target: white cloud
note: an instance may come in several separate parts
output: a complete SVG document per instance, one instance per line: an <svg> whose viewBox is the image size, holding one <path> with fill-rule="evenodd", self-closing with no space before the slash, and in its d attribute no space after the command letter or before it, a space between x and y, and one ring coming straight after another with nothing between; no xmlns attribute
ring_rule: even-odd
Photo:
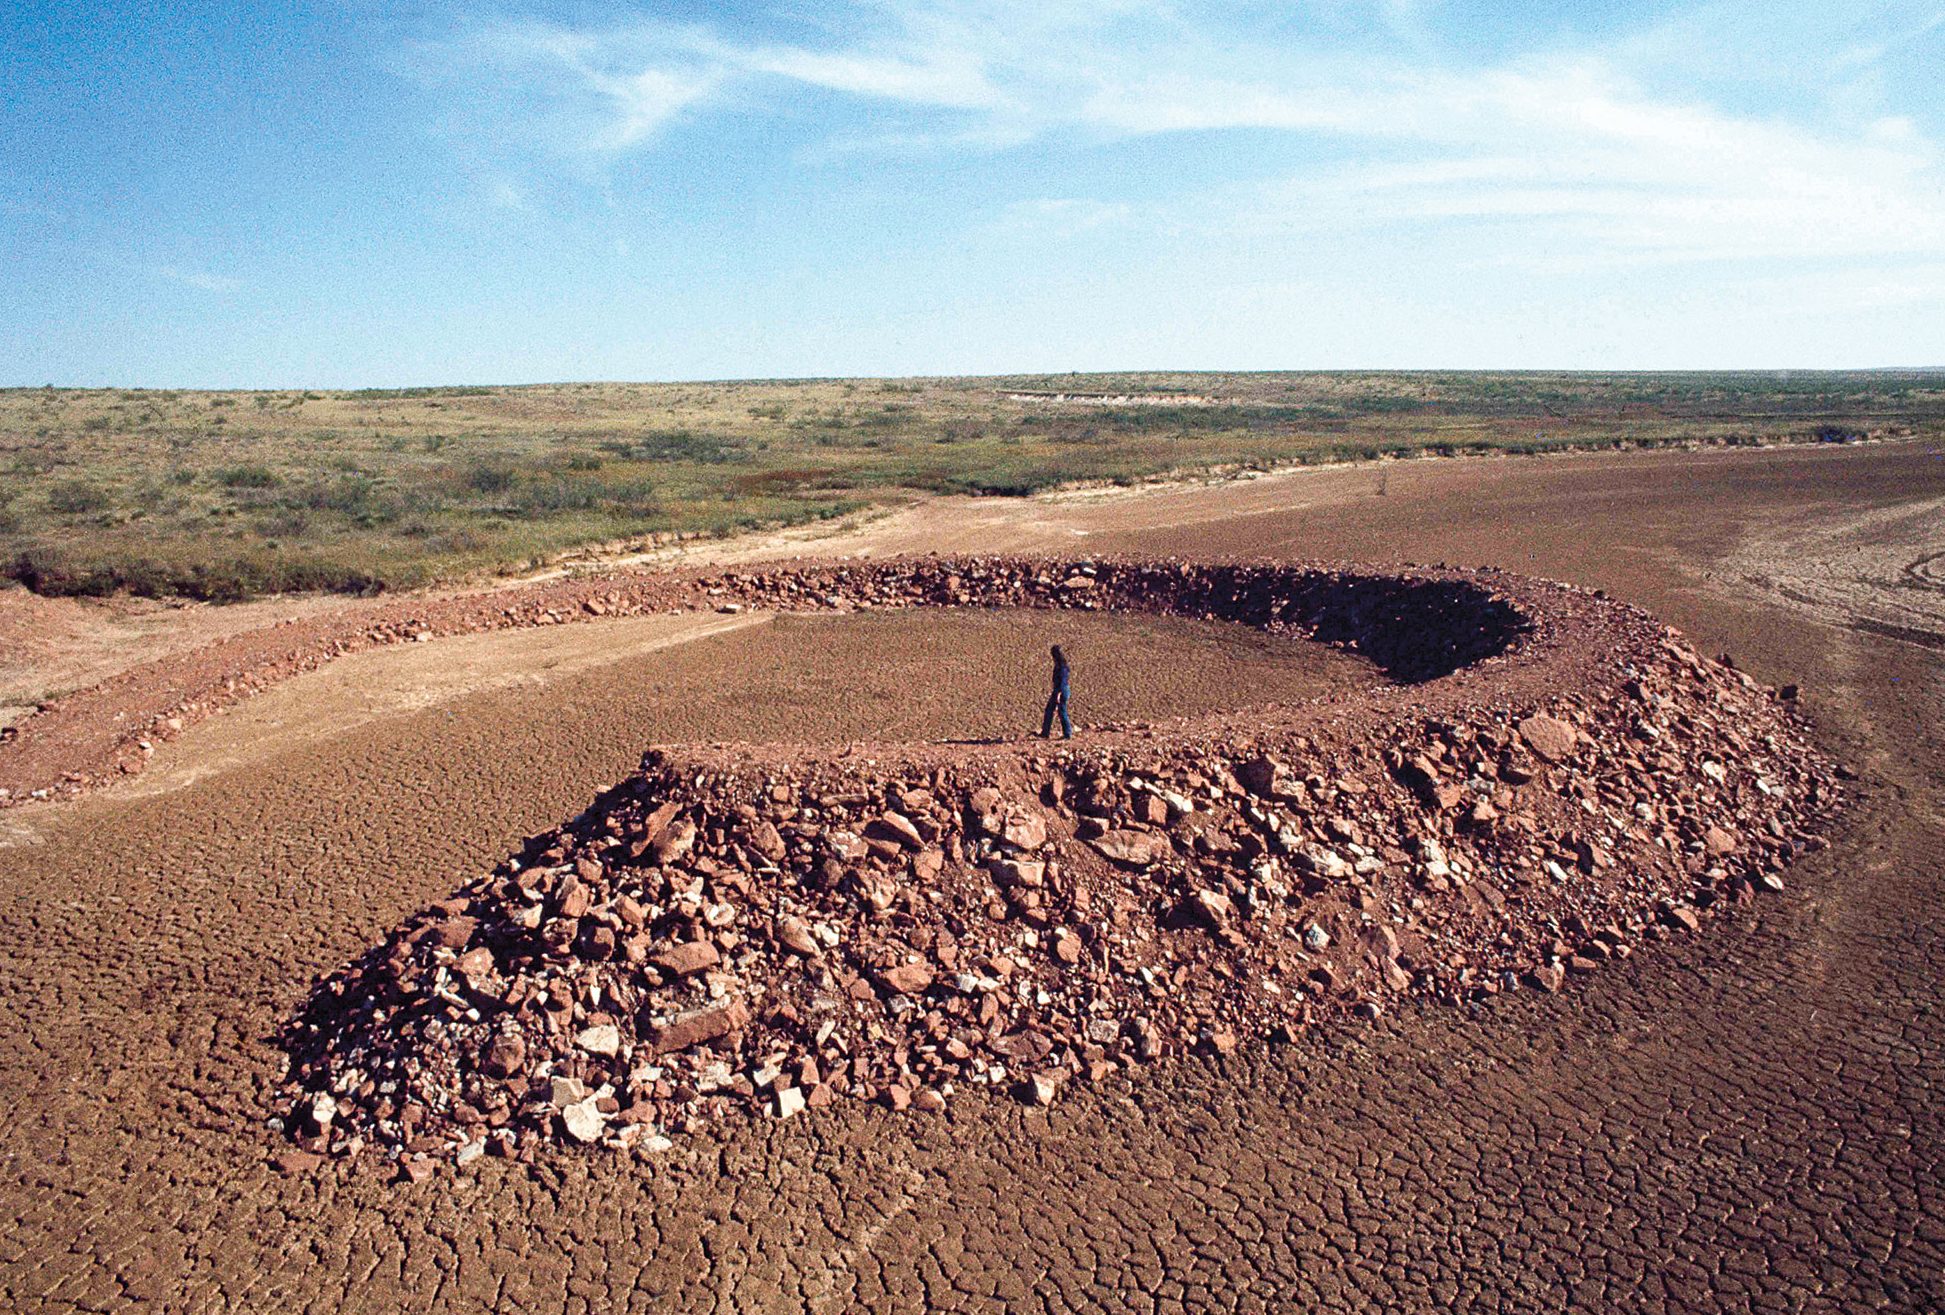
<svg viewBox="0 0 1945 1315"><path fill-rule="evenodd" d="M606 149L622 149L650 138L681 111L706 99L721 81L714 72L692 73L651 68L620 77L588 72L588 83L612 102L615 113L607 129L592 143Z"/></svg>
<svg viewBox="0 0 1945 1315"><path fill-rule="evenodd" d="M1375 115L1360 128L1366 136L1388 136L1387 123L1408 125L1399 140L1418 156L1411 164L1361 164L1284 185L1284 201L1387 220L1525 221L1579 237L1593 255L1678 259L1945 254L1945 194L1940 193L1937 151L1908 123L1880 122L1851 133L1818 132L1786 123L1730 115L1703 105L1653 100L1608 70L1579 63L1503 72L1456 87L1432 81L1401 97L1397 116Z"/></svg>
<svg viewBox="0 0 1945 1315"><path fill-rule="evenodd" d="M1697 90L1669 90L1666 71L1683 68L1682 42L1753 18L1746 3L1714 5L1624 41L1462 69L1423 54L1421 34L1439 15L1431 0L1367 0L1371 26L1402 32L1389 49L1240 32L1209 16L1157 0L1100 0L1068 5L879 0L852 12L851 35L823 42L735 41L716 29L641 22L598 30L540 26L489 29L475 44L526 78L513 92L551 110L544 120L565 149L607 154L644 147L713 105L776 106L807 90L908 111L881 129L866 115L837 116L823 159L861 150L1003 150L1045 138L1095 140L1246 129L1303 134L1363 159L1255 191L1289 203L1284 208L1339 223L1503 224L1582 248L1588 262L1945 255L1945 181L1936 147L1916 120L1892 113L1848 114L1786 100L1797 115L1724 108ZM1819 34L1863 33L1834 63L1871 62L1938 29L1945 8L1905 4L1895 23L1838 4L1817 23ZM1237 198L1148 198L1136 205L1177 225L1191 212L1205 225L1254 222ZM1126 201L1092 202L1119 223L1133 217Z"/></svg>

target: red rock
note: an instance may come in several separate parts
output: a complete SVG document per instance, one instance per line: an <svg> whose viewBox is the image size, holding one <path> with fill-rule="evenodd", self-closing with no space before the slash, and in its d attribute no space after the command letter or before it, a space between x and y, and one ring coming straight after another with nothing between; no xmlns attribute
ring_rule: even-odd
<svg viewBox="0 0 1945 1315"><path fill-rule="evenodd" d="M857 836L851 832L839 830L828 833L825 837L825 842L833 855L842 862L856 862L865 858L870 852L868 846Z"/></svg>
<svg viewBox="0 0 1945 1315"><path fill-rule="evenodd" d="M687 1012L651 1030L649 1040L654 1051L659 1054L678 1052L717 1039L747 1026L750 1020L749 1010L741 1000L733 999Z"/></svg>
<svg viewBox="0 0 1945 1315"><path fill-rule="evenodd" d="M720 955L715 945L706 939L668 946L650 957L650 964L664 972L677 977L692 975L716 966L720 961Z"/></svg>
<svg viewBox="0 0 1945 1315"><path fill-rule="evenodd" d="M668 801L659 806L644 820L640 843L645 847L652 847L671 823L681 811L681 805L675 801Z"/></svg>
<svg viewBox="0 0 1945 1315"><path fill-rule="evenodd" d="M1578 743L1578 734L1570 723L1546 714L1535 714L1520 721L1517 726L1519 736L1537 756L1550 763L1559 763L1572 755Z"/></svg>
<svg viewBox="0 0 1945 1315"><path fill-rule="evenodd" d="M1199 889L1193 893L1188 902L1189 910L1193 915L1212 929L1220 931L1229 926L1234 917L1234 905L1225 894L1209 889Z"/></svg>
<svg viewBox="0 0 1945 1315"><path fill-rule="evenodd" d="M894 811L887 811L867 826L865 834L869 838L881 839L914 851L923 849L925 844L924 837L910 819Z"/></svg>
<svg viewBox="0 0 1945 1315"><path fill-rule="evenodd" d="M1000 859L990 864L989 869L998 883L1004 887L1020 889L1038 889L1044 886L1046 866L1045 862L1034 860Z"/></svg>
<svg viewBox="0 0 1945 1315"><path fill-rule="evenodd" d="M527 1044L519 1033L501 1033L489 1041L482 1055L480 1065L482 1071L493 1077L504 1079L514 1076L524 1070L527 1060Z"/></svg>
<svg viewBox="0 0 1945 1315"><path fill-rule="evenodd" d="M617 946L617 939L613 930L604 924L590 923L584 925L576 941L577 952L582 958L594 961L602 961L613 957Z"/></svg>
<svg viewBox="0 0 1945 1315"><path fill-rule="evenodd" d="M787 847L776 827L768 819L763 819L750 828L746 841L750 849L772 862L778 862L787 855Z"/></svg>
<svg viewBox="0 0 1945 1315"><path fill-rule="evenodd" d="M870 907L879 912L887 911L896 902L899 891L897 883L883 873L866 872L854 874L853 883L861 899Z"/></svg>
<svg viewBox="0 0 1945 1315"><path fill-rule="evenodd" d="M1043 1033L1024 1029L987 1040L987 1049L1017 1065L1029 1064L1043 1059L1054 1050L1054 1042Z"/></svg>
<svg viewBox="0 0 1945 1315"><path fill-rule="evenodd" d="M903 1111L912 1104L912 1093L906 1086L894 1083L883 1088L880 1094L881 1101L894 1111Z"/></svg>
<svg viewBox="0 0 1945 1315"><path fill-rule="evenodd" d="M1155 833L1124 830L1111 830L1090 842L1102 855L1115 862L1133 867L1150 866L1173 852L1173 846L1166 837Z"/></svg>
<svg viewBox="0 0 1945 1315"><path fill-rule="evenodd" d="M809 924L802 919L792 916L787 916L779 920L777 928L777 939L789 950L806 958L821 958L822 950L813 935Z"/></svg>
<svg viewBox="0 0 1945 1315"><path fill-rule="evenodd" d="M698 834L696 826L685 818L671 823L652 844L651 849L655 862L662 865L672 864L684 857L692 850Z"/></svg>
<svg viewBox="0 0 1945 1315"><path fill-rule="evenodd" d="M922 961L913 961L882 970L876 975L881 988L894 995L914 995L922 993L931 986L936 976L931 965Z"/></svg>
<svg viewBox="0 0 1945 1315"><path fill-rule="evenodd" d="M1009 816L1003 826L1000 838L1007 845L1019 850L1031 852L1040 848L1047 842L1047 830L1045 820L1041 816L1024 811Z"/></svg>
<svg viewBox="0 0 1945 1315"><path fill-rule="evenodd" d="M292 1176L300 1176L314 1172L321 1168L325 1162L325 1156L297 1149L284 1149L272 1155L271 1162L281 1173Z"/></svg>
<svg viewBox="0 0 1945 1315"><path fill-rule="evenodd" d="M1295 797L1302 789L1288 778L1282 765L1267 756L1260 756L1240 764L1235 770L1236 779L1252 793L1265 798L1286 799Z"/></svg>
<svg viewBox="0 0 1945 1315"><path fill-rule="evenodd" d="M431 945L458 950L464 949L474 934L478 924L476 918L461 916L448 918L433 925L425 938Z"/></svg>

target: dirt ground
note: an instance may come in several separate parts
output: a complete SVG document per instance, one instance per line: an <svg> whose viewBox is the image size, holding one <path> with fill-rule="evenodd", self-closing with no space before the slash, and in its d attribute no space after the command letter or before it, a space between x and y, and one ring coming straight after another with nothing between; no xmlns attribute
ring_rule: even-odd
<svg viewBox="0 0 1945 1315"><path fill-rule="evenodd" d="M737 1125L654 1164L574 1158L531 1169L499 1162L411 1189L363 1172L286 1180L265 1165L264 1101L281 1059L268 1038L319 974L619 777L647 740L849 737L946 651L993 655L900 706L913 735L976 735L1021 711L988 705L1029 677L1046 637L986 618L795 619L692 637L645 627L620 648L519 631L415 646L304 677L182 737L157 780L18 815L23 829L0 856L0 1302L12 1309L472 1310L853 1309L1937 1310L1945 1306L1945 1016L1945 690L1936 640L1945 457L1919 444L1409 464L1300 473L1233 486L1015 503L933 502L824 545L828 551L1038 548L1489 563L1595 586L1652 609L1767 682L1797 682L1828 743L1863 772L1862 800L1831 849L1793 870L1787 895L1683 940L1660 943L1554 997L1508 996L1474 1012L1413 1009L1361 1030L1248 1057L1191 1061L1036 1110L974 1098L933 1119L846 1108L780 1125ZM1237 637L1151 633L1117 697L1190 711L1253 699L1274 653ZM1286 698L1329 692L1362 672L1300 666ZM1076 650L1109 654L1132 637L1107 621Z"/></svg>

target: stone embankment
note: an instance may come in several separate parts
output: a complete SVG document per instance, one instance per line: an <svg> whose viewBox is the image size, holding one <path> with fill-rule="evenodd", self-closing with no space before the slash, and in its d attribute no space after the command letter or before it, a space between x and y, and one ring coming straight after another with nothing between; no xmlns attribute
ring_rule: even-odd
<svg viewBox="0 0 1945 1315"><path fill-rule="evenodd" d="M487 1153L529 1159L574 1144L652 1152L698 1124L738 1111L785 1117L847 1099L934 1113L979 1088L1049 1103L1065 1088L1194 1051L1225 1053L1416 997L1458 1003L1521 988L1553 991L1656 936L1695 929L1711 908L1782 888L1781 869L1818 836L1839 799L1835 770L1812 750L1786 699L1695 653L1670 629L1598 594L1484 571L1368 572L1305 566L940 558L659 580L656 605L805 609L942 604L1104 608L1229 619L1362 651L1397 682L1367 698L1086 732L1071 743L662 747L585 811L403 925L363 958L321 981L288 1029L290 1167L325 1154L382 1153L413 1179ZM624 609L645 598L612 590L589 601Z"/></svg>

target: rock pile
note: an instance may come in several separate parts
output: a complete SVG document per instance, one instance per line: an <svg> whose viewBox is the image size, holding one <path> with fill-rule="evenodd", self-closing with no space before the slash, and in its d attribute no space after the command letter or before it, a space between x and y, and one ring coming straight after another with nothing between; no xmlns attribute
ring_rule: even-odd
<svg viewBox="0 0 1945 1315"><path fill-rule="evenodd" d="M887 746L873 759L778 747L661 748L586 811L406 923L364 958L321 982L282 1038L291 1058L288 1128L307 1152L389 1154L417 1177L437 1158L535 1157L562 1143L656 1150L686 1129L741 1108L782 1118L850 1098L933 1112L969 1089L996 1089L1045 1104L1065 1087L1191 1051L1227 1052L1350 1014L1373 1016L1406 995L1455 1002L1527 987L1551 991L1669 929L1692 929L1709 908L1772 888L1837 800L1834 780L1777 698L1629 608L1564 587L1449 571L1403 578L1276 568L986 562L732 576L698 585L706 598L780 605L889 597L958 602L1025 601L1136 607L1292 626L1361 648L1412 683L1354 704L1089 733L1071 745Z"/></svg>

